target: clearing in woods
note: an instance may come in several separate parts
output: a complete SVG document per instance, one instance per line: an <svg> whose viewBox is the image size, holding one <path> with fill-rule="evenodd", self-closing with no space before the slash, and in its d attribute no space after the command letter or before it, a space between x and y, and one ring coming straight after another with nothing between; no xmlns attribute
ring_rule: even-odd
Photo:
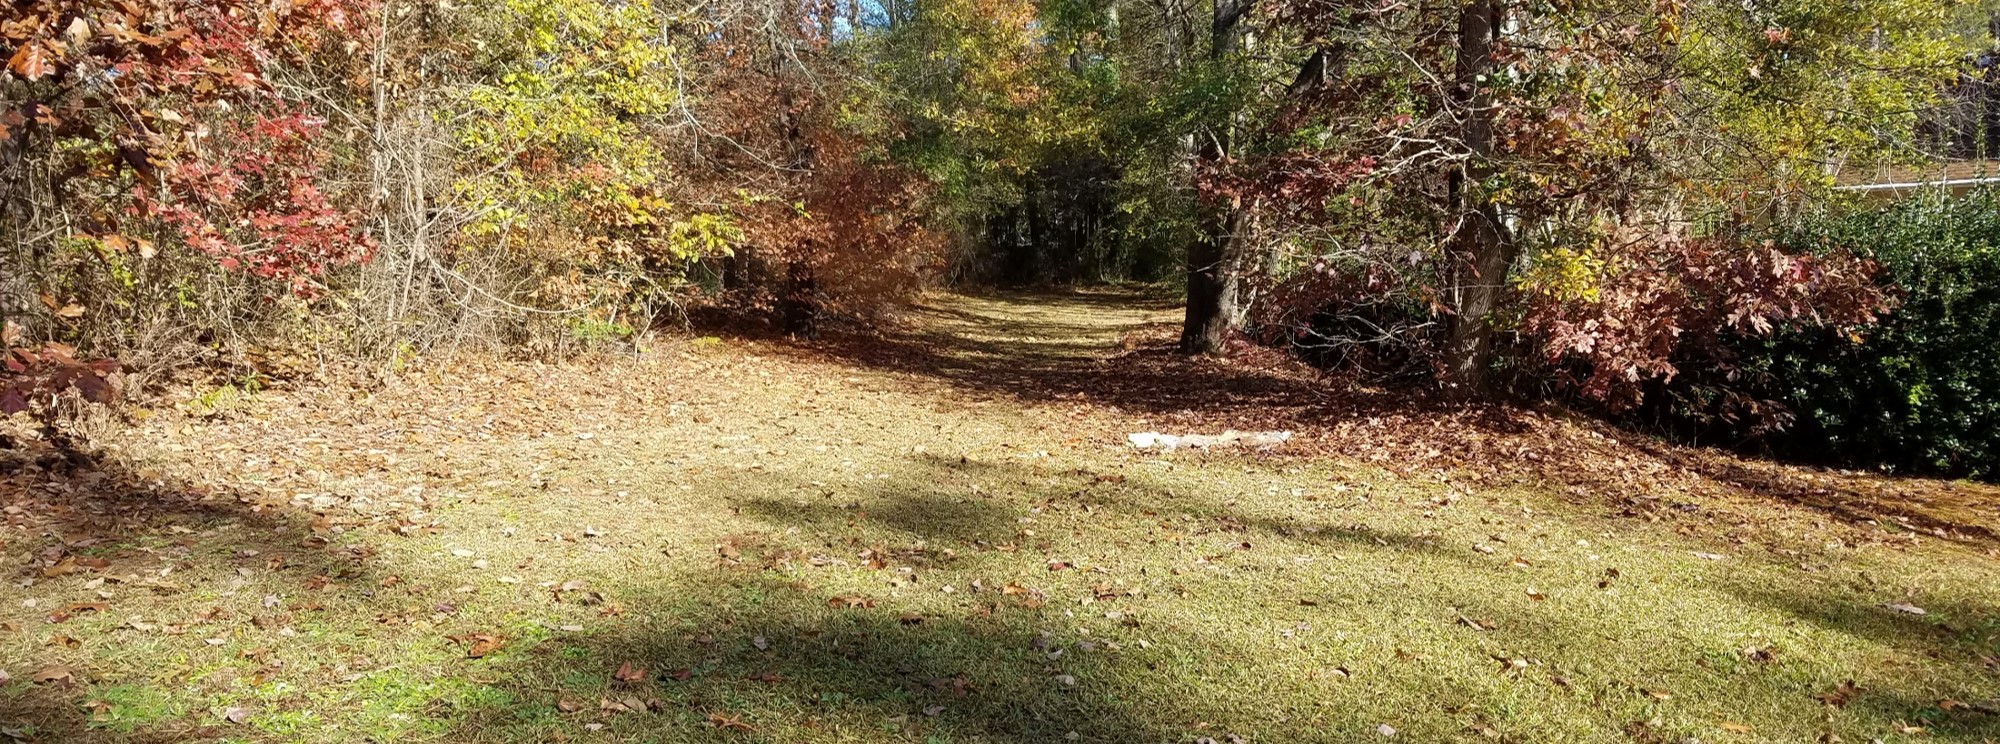
<svg viewBox="0 0 2000 744"><path fill-rule="evenodd" d="M1992 488L1797 470L1654 444L1548 413L1440 408L1387 391L1345 390L1277 362L1186 361L1168 352L1176 310L1130 294L1106 292L938 298L875 335L802 345L738 339L672 340L641 355L558 364L472 360L366 387L325 383L189 391L111 432L95 464L10 463L0 484L10 578L0 596L0 739L52 742L1066 742L1633 741L1638 742L1991 741L2000 736L2000 512ZM1126 432L1213 433L1226 429L1294 429L1298 437L1278 451L1142 452L1125 444Z"/></svg>

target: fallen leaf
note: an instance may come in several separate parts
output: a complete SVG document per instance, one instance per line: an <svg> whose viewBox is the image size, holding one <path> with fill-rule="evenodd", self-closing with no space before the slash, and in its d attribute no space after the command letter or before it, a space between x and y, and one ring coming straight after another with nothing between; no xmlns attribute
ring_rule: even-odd
<svg viewBox="0 0 2000 744"><path fill-rule="evenodd" d="M505 638L493 634L477 633L453 638L467 648L467 658L481 658L502 648L505 644Z"/></svg>
<svg viewBox="0 0 2000 744"><path fill-rule="evenodd" d="M32 39L21 44L9 61L7 67L17 73L23 78L32 82L49 74L53 66L43 44Z"/></svg>
<svg viewBox="0 0 2000 744"><path fill-rule="evenodd" d="M1823 704L1837 708L1843 707L1862 690L1851 680L1845 680L1833 690L1816 696Z"/></svg>
<svg viewBox="0 0 2000 744"><path fill-rule="evenodd" d="M614 673L614 679L624 682L638 682L644 680L647 676L644 668L628 661L621 664Z"/></svg>
<svg viewBox="0 0 2000 744"><path fill-rule="evenodd" d="M754 727L742 721L740 717L719 712L711 712L707 718L709 723L718 729L748 732L754 731Z"/></svg>
<svg viewBox="0 0 2000 744"><path fill-rule="evenodd" d="M60 683L66 684L75 682L74 671L66 666L53 665L42 668L31 677L33 684L42 685Z"/></svg>

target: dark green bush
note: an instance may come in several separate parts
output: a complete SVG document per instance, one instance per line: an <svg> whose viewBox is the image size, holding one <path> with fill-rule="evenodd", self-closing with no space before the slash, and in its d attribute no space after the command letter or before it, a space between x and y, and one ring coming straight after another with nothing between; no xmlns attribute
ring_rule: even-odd
<svg viewBox="0 0 2000 744"><path fill-rule="evenodd" d="M1723 427L1746 442L1780 456L1826 464L1948 476L2000 478L2000 190L1988 188L1954 198L1932 191L1868 211L1809 220L1794 228L1784 242L1803 250L1843 247L1882 263L1882 281L1893 284L1900 301L1895 311L1856 340L1823 329L1734 342L1740 363L1730 370L1710 369L1691 374L1687 386L1676 385L1679 402L1712 412L1758 408L1757 415L1724 417ZM1785 409L1792 420L1780 431L1753 423L1773 410L1771 402ZM1727 389L1747 395L1723 395L1713 392Z"/></svg>

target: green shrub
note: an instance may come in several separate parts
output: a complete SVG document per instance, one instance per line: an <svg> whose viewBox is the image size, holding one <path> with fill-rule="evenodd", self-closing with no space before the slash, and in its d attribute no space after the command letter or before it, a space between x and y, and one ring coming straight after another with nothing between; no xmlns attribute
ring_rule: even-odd
<svg viewBox="0 0 2000 744"><path fill-rule="evenodd" d="M1793 229L1785 241L1799 248L1844 247L1882 263L1881 281L1893 283L1901 300L1896 310L1856 340L1826 331L1803 331L1735 342L1741 363L1732 370L1707 370L1695 375L1681 397L1720 410L1716 394L1685 394L1690 390L1736 388L1749 394L1735 399L1739 408L1748 401L1779 404L1793 418L1783 430L1759 433L1749 417L1737 417L1725 427L1778 455L1828 464L1950 476L2000 478L2000 190L1983 189L1955 198L1933 190L1870 211L1808 220Z"/></svg>

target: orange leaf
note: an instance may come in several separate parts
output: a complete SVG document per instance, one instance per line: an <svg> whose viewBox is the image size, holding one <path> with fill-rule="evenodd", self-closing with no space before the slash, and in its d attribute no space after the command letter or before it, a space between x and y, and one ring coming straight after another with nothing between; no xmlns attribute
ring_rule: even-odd
<svg viewBox="0 0 2000 744"><path fill-rule="evenodd" d="M52 73L52 62L47 48L42 42L31 40L21 45L9 60L8 67L27 81L36 81Z"/></svg>
<svg viewBox="0 0 2000 744"><path fill-rule="evenodd" d="M459 642L468 646L467 651L468 658L480 658L502 648L505 643L505 639L497 635L479 633L453 638Z"/></svg>

